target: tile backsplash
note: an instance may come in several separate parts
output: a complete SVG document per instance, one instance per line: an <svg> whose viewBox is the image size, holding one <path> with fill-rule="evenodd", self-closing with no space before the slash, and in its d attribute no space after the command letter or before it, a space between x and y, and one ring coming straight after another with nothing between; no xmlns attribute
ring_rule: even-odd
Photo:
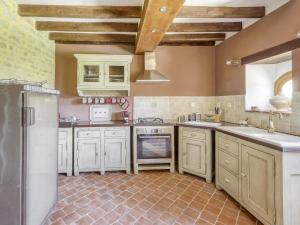
<svg viewBox="0 0 300 225"><path fill-rule="evenodd" d="M203 114L213 110L215 105L215 97L190 97L172 96L170 97L134 97L133 110L133 119L136 119L140 117L159 117L166 120L176 120L179 115L185 115L196 112Z"/></svg>
<svg viewBox="0 0 300 225"><path fill-rule="evenodd" d="M215 96L203 97L181 97L177 96L169 97L133 97L133 119L136 119L140 117L159 117L168 120L176 120L179 115L186 115L195 112L201 113L202 115L213 110L215 106L219 106L222 110L221 120L225 122L236 123L247 118L250 124L256 127L267 129L269 118L269 114L260 112L245 112L245 95L234 95L232 96L221 96L213 97ZM282 114L282 118L277 114L273 116L273 119L276 130L280 132L300 135L300 92L296 92L293 97L292 114Z"/></svg>

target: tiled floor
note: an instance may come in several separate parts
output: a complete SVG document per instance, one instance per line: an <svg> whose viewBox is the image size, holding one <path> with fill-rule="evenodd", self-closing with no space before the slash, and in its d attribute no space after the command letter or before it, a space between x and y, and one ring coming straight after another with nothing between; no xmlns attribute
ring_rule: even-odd
<svg viewBox="0 0 300 225"><path fill-rule="evenodd" d="M61 175L59 178L59 201L56 208L50 217L48 224L55 225L108 225L112 224L119 225L135 224L139 225L158 224L164 225L168 224L185 225L193 224L202 225L208 225L212 224L221 225L249 225L260 224L249 214L223 192L216 190L213 184L207 184L202 179L187 175L172 174L168 172L144 172L138 175L127 175L119 172L111 173L101 176L95 173L82 174L78 177L68 177Z"/></svg>

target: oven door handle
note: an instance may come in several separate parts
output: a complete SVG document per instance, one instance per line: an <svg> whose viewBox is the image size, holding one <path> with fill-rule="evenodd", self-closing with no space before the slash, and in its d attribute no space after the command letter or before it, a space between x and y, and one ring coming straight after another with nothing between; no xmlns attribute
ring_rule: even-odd
<svg viewBox="0 0 300 225"><path fill-rule="evenodd" d="M165 138L171 138L171 136L140 136L137 138L144 139L150 139Z"/></svg>

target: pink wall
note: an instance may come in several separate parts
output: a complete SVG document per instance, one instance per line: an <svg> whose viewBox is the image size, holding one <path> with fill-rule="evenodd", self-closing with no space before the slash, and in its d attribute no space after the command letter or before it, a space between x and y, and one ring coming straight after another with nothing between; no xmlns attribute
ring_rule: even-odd
<svg viewBox="0 0 300 225"><path fill-rule="evenodd" d="M87 104L82 104L82 99L79 97L60 97L59 100L59 107L60 117L62 118L67 117L74 116L78 118L82 121L88 121L89 119L89 105ZM122 110L120 106L117 104L112 104L112 110L113 112L112 116L112 120L121 120L121 114L120 114ZM129 102L129 107L127 110L130 114L130 119L132 119L132 109L133 103L132 98L128 97L127 99Z"/></svg>
<svg viewBox="0 0 300 225"><path fill-rule="evenodd" d="M236 35L228 39L216 47L216 96L227 95L236 95L245 94L245 67L243 66L234 67L226 66L225 61L232 58L241 58L294 39L300 30L300 0L291 0L291 1L277 10L266 16L251 26L243 30ZM294 76L299 76L299 72L293 70ZM293 63L300 63L293 60Z"/></svg>
<svg viewBox="0 0 300 225"><path fill-rule="evenodd" d="M144 69L144 59L143 55L134 55L131 67L131 96L209 96L214 95L215 79L214 71L215 67L214 61L215 55L214 47L210 46L161 46L156 49L157 69L171 79L171 82L163 84L139 85L135 83L136 78ZM76 45L56 44L56 88L61 91L60 102L60 111L61 117L67 117L73 115L83 120L88 120L89 116L89 106L81 104L81 100L78 96L76 88L77 82L77 62L74 56L77 53L102 54L133 54L134 50L134 46L116 45ZM122 110L117 106L113 108L114 112L114 119L118 119L118 113ZM132 112L132 107L128 111ZM132 100L129 98L132 105Z"/></svg>

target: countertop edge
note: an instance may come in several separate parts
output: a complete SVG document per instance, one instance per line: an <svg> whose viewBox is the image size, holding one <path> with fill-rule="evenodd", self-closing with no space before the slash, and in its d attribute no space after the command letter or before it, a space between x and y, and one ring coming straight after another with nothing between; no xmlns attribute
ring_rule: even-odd
<svg viewBox="0 0 300 225"><path fill-rule="evenodd" d="M268 147L281 152L294 152L289 149L291 148L284 148L284 147L269 143L270 142L265 142L261 140L259 140L253 137L246 136L242 134L239 134L225 130L221 128L217 128L216 131L218 131L222 133L230 135L244 140L247 141L267 147Z"/></svg>

